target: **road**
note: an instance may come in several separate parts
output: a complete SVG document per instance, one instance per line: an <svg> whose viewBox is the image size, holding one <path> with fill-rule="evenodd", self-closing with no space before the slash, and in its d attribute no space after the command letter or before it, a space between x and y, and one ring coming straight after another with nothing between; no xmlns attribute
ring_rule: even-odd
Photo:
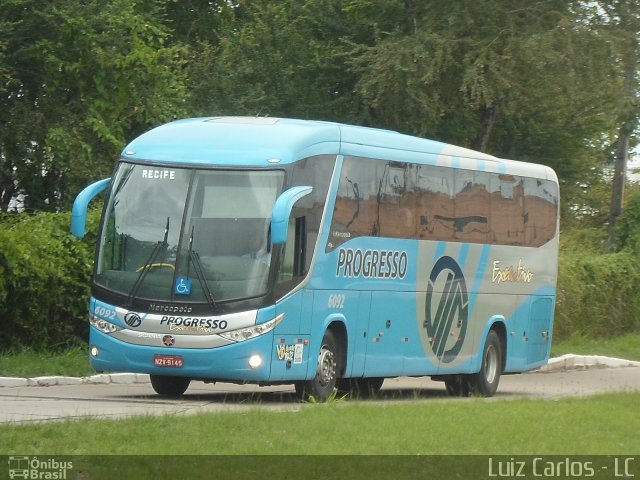
<svg viewBox="0 0 640 480"><path fill-rule="evenodd" d="M149 383L115 384L93 384L36 386L0 387L0 423L28 423L87 417L120 418L142 415L161 415L165 414L184 415L206 412L235 411L253 408L297 410L303 407L295 398L294 391L291 386L263 387L244 385L222 384L208 385L201 382L193 382L184 396L178 399L170 399L157 396ZM574 369L503 376L496 396L488 401L495 401L523 397L546 399L554 399L570 396L585 396L608 392L629 391L640 391L640 366L629 366L618 368L601 368ZM443 383L434 382L426 378L401 378L386 380L380 395L374 401L443 401L446 397Z"/></svg>

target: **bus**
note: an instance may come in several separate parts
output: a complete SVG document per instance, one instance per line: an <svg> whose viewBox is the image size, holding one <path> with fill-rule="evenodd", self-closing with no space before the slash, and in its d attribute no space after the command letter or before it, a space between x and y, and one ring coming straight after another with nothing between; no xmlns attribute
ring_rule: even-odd
<svg viewBox="0 0 640 480"><path fill-rule="evenodd" d="M87 186L75 199L72 214L72 235L83 237L89 201L103 191L107 191L99 228L89 307L89 354L92 367L99 372L135 372L149 374L153 389L160 395L182 396L192 381L250 383L261 385L293 384L299 397L324 401L337 390L365 396L378 392L385 378L426 376L443 383L449 395L494 395L502 375L532 370L548 362L555 306L559 225L559 188L556 174L550 167L498 158L464 148L385 130L329 122L263 117L213 117L177 120L147 131L124 148L111 177Z"/></svg>

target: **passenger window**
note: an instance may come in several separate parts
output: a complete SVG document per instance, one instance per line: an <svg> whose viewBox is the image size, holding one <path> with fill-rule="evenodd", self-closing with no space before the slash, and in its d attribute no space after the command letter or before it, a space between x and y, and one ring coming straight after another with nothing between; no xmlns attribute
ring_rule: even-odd
<svg viewBox="0 0 640 480"><path fill-rule="evenodd" d="M341 174L326 251L330 251L352 238L360 236L379 236L394 238L510 245L542 246L556 235L558 199L557 185L549 180L519 177L514 175L354 157L345 157Z"/></svg>

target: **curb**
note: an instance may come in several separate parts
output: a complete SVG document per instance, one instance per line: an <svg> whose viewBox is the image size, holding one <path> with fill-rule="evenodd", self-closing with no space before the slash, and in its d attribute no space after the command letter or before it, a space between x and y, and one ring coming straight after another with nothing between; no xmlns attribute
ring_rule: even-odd
<svg viewBox="0 0 640 480"><path fill-rule="evenodd" d="M133 373L114 373L110 374L99 374L87 377L45 376L29 378L7 377L0 377L0 387L19 387L94 384L141 384L150 382L149 375ZM555 358L549 359L547 364L533 371L542 373L572 370L582 370L592 368L607 368L640 367L640 362L610 357L568 354Z"/></svg>
<svg viewBox="0 0 640 480"><path fill-rule="evenodd" d="M640 367L640 362L623 359L593 355L584 355L566 354L559 357L550 359L547 364L536 370L538 372L554 372L567 370L598 368Z"/></svg>
<svg viewBox="0 0 640 480"><path fill-rule="evenodd" d="M66 385L97 384L126 384L149 383L149 375L133 373L114 373L112 374L99 374L87 377L48 376L35 377L31 378L5 377L0 377L0 387L16 387L47 386Z"/></svg>

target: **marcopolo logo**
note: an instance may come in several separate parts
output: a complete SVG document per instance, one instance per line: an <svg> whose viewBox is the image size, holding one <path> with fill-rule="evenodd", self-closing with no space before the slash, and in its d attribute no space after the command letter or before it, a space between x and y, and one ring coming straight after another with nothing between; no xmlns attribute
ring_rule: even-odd
<svg viewBox="0 0 640 480"><path fill-rule="evenodd" d="M136 328L140 326L142 322L142 319L139 314L138 314L134 312L129 312L124 316L124 320L127 325L133 328Z"/></svg>
<svg viewBox="0 0 640 480"><path fill-rule="evenodd" d="M463 273L459 265L452 257L443 256L435 264L431 272L427 287L424 326L433 352L438 359L445 363L453 361L460 352L466 332L468 320L468 296L466 284Z"/></svg>

